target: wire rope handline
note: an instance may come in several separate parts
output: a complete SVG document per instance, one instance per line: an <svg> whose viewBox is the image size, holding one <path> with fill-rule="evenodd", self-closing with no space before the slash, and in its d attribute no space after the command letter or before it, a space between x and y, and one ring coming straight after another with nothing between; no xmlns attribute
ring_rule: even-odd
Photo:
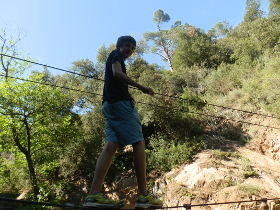
<svg viewBox="0 0 280 210"><path fill-rule="evenodd" d="M88 78L94 79L102 81L105 81L102 79L100 79L95 76L91 76L79 73L73 71L67 70L60 68L52 66L45 64L39 63L34 61L28 60L21 58L5 54L0 54L2 56L8 57L14 59L22 61L29 63L30 63L41 66L57 70L68 73L76 75L81 76Z"/></svg>
<svg viewBox="0 0 280 210"><path fill-rule="evenodd" d="M0 197L0 201L16 203L24 204L29 205L38 205L43 206L56 207L67 208L71 208L78 209L76 208L83 209L89 209L82 206L73 205L67 204L62 204L46 202L42 202L27 200L20 200L9 198L4 197Z"/></svg>
<svg viewBox="0 0 280 210"><path fill-rule="evenodd" d="M155 208L158 209L167 209L180 208L191 209L192 207L220 205L236 204L252 202L266 202L270 200L280 200L280 198L261 198L263 199L249 200L245 200L225 202L208 203L202 204L185 204L176 206L172 206L168 207L169 206L164 207L164 206L160 208ZM84 209L89 209L88 207L72 204L62 204L46 202L42 202L27 200L20 200L9 198L4 197L0 197L0 201L8 202L21 203L21 204L34 205L48 206L65 208Z"/></svg>
<svg viewBox="0 0 280 210"><path fill-rule="evenodd" d="M263 116L263 117L272 118L280 120L280 118L276 117L276 116L259 113L246 110L239 109L231 107L224 106L211 103L204 101L200 101L192 99L185 99L179 96L173 95L169 95L155 92L157 93L154 94L176 99L177 99L194 102L206 105L220 108L225 109L241 112L249 114ZM101 79L96 76L91 76L75 72L52 66L45 64L40 63L32 61L17 57L1 53L0 55L3 56L19 60L37 65L38 65L50 68L61 71L76 75L85 77L104 82L104 79ZM130 88L134 89L138 89L137 88L130 86Z"/></svg>
<svg viewBox="0 0 280 210"><path fill-rule="evenodd" d="M276 127L268 126L260 124L253 123L239 120L236 120L228 118L222 116L218 116L209 114L202 113L190 111L188 110L182 109L159 105L148 103L137 101L136 101L137 103L154 106L161 108L168 109L166 108L171 108L178 111L184 111L193 114L206 116L215 118L220 119L231 121L244 124L248 124L261 127L270 128L280 130L280 128ZM66 87L48 83L35 81L27 79L17 77L2 75L4 74L0 74L1 77L6 77L18 80L29 82L42 85L50 86L63 89L71 90L79 92L86 93L94 95L103 96L102 94L81 90L73 88Z"/></svg>
<svg viewBox="0 0 280 210"><path fill-rule="evenodd" d="M32 80L16 77L3 75L4 74L0 74L1 77L6 77L14 79L28 82L37 84L41 84L42 85L55 87L63 89L71 90L84 93L92 94L102 96L104 95L96 93L91 92L78 89L68 87L64 86L57 85L43 82L40 82Z"/></svg>

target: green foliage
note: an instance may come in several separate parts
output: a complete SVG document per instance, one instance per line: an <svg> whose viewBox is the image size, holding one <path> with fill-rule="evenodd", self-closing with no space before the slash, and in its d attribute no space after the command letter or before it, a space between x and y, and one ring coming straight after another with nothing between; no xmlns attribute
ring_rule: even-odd
<svg viewBox="0 0 280 210"><path fill-rule="evenodd" d="M205 84L209 94L214 95L224 95L228 94L232 90L240 88L242 85L242 81L245 76L249 73L247 69L241 68L237 65L236 65L223 64L219 66L217 70L213 71L205 80Z"/></svg>
<svg viewBox="0 0 280 210"><path fill-rule="evenodd" d="M279 78L280 56L279 52L272 55L265 55L263 58L264 66L262 65L260 69L255 74L246 84L244 84L243 90L247 96L247 101L257 107L262 107L271 112L276 114L276 115L280 116L279 102L280 103L278 95L280 94L277 86Z"/></svg>
<svg viewBox="0 0 280 210"><path fill-rule="evenodd" d="M191 161L193 156L198 152L206 148L206 144L203 140L199 138L185 139L179 142L173 141L168 140L161 136L154 136L149 139L150 144L149 145L150 149L147 149L148 159L148 167L150 170L153 169L159 171L167 171L181 164L187 163Z"/></svg>
<svg viewBox="0 0 280 210"><path fill-rule="evenodd" d="M77 72L81 74L86 75L90 77L96 77L98 76L98 72L96 72L96 68L95 70L93 62L88 59L82 59L84 60L74 61L73 64L75 67L76 68L71 68L75 71L73 72ZM98 58L101 60L104 58L102 57L103 58ZM99 56L101 56L100 53Z"/></svg>
<svg viewBox="0 0 280 210"><path fill-rule="evenodd" d="M14 149L7 151L1 150L0 167L0 185L1 193L16 193L22 190L23 189L28 189L30 185L30 183L26 166L24 156L23 154Z"/></svg>
<svg viewBox="0 0 280 210"><path fill-rule="evenodd" d="M260 9L260 1L258 0L246 0L246 13L244 17L244 21L246 22L250 22L255 20L260 17L261 17L263 12Z"/></svg>
<svg viewBox="0 0 280 210"><path fill-rule="evenodd" d="M225 22L220 22L216 23L214 27L208 31L207 35L213 39L218 40L216 39L223 38L229 34L232 30L232 27L228 24L230 23L223 21Z"/></svg>
<svg viewBox="0 0 280 210"><path fill-rule="evenodd" d="M246 178L257 176L258 176L258 174L253 168L250 164L250 160L246 158L243 158L241 159L242 163L241 161L242 173L243 177Z"/></svg>
<svg viewBox="0 0 280 210"><path fill-rule="evenodd" d="M273 16L278 16L279 18L280 12L280 0L269 0L270 4L269 7L270 11L270 15Z"/></svg>
<svg viewBox="0 0 280 210"><path fill-rule="evenodd" d="M144 129L153 131L146 136L147 137L158 132L164 131L165 135L166 135L173 139L183 138L186 136L193 135L200 132L199 122L195 119L194 114L190 114L189 111L195 111L203 107L201 105L193 102L189 103L180 100L176 100L172 98L163 96L157 96L155 97L147 96L138 91L131 91L135 100L146 104L136 103L140 115L142 120L142 124L146 127ZM199 100L199 97L192 93L191 88L187 88L189 79L187 75L177 72L172 73L168 71L159 71L157 67L149 65L144 61L140 59L138 59L130 65L128 69L129 75L138 82L143 85L153 88L155 92L165 95L177 95L187 100ZM168 87L164 86L168 83Z"/></svg>
<svg viewBox="0 0 280 210"><path fill-rule="evenodd" d="M170 19L169 15L166 13L163 12L165 11L158 9L160 10L157 10L154 14L154 18L153 16L154 23L155 21L158 25L163 22L168 22Z"/></svg>
<svg viewBox="0 0 280 210"><path fill-rule="evenodd" d="M252 168L248 168L248 170L244 171L243 176L244 174L244 178L246 178L258 176L258 175Z"/></svg>
<svg viewBox="0 0 280 210"><path fill-rule="evenodd" d="M100 63L105 64L108 56L110 53L112 51L117 48L116 47L114 44L112 44L108 47L107 47L104 45L101 46L98 50L97 58L97 62ZM75 66L75 63L74 64Z"/></svg>
<svg viewBox="0 0 280 210"><path fill-rule="evenodd" d="M231 158L240 158L241 156L242 155L238 152L227 152L219 150L213 150L212 152L212 156L217 159L222 160L229 160Z"/></svg>
<svg viewBox="0 0 280 210"><path fill-rule="evenodd" d="M241 185L237 188L240 190L244 192L248 195L258 195L258 194L261 190L262 189L258 186L250 185Z"/></svg>
<svg viewBox="0 0 280 210"><path fill-rule="evenodd" d="M157 25L157 31L155 32L146 32L144 35L144 40L147 42L151 41L153 44L151 48L150 47L150 52L154 53L160 56L163 61L167 62L171 71L173 71L172 57L174 52L175 45L174 40L174 36L176 36L177 32L176 28L181 24L177 21L173 27L169 30L162 30L161 25L164 22L168 22L170 19L169 15L161 10L157 10L154 14L154 18L153 19L154 21Z"/></svg>
<svg viewBox="0 0 280 210"><path fill-rule="evenodd" d="M225 179L225 187L237 186L235 185L237 185L237 181L231 176L227 177Z"/></svg>
<svg viewBox="0 0 280 210"><path fill-rule="evenodd" d="M40 188L39 184L39 180L47 179L55 182L58 180L59 160L65 153L66 146L73 142L79 134L78 129L79 122L75 114L71 112L72 104L71 99L59 89L55 89L48 86L43 86L35 83L23 82L19 83L15 80L11 79L0 84L1 112L6 114L0 116L1 137L0 142L3 149L10 152L10 155L16 155L21 154L21 163L15 160L8 164L6 157L3 160L9 168L9 174L15 174L13 179L18 179L18 183L25 183L25 186L15 186L18 190L22 190L31 184L36 195L35 188ZM29 79L40 81L48 79L48 75L35 73ZM11 167L16 163L18 167Z"/></svg>
<svg viewBox="0 0 280 210"><path fill-rule="evenodd" d="M202 66L211 66L211 61L210 60L212 48L212 44L211 40L206 34L199 32L195 30L194 33L190 28L184 35L179 42L177 47L174 53L173 60L174 65L175 69L179 68L179 66L185 66L190 67L195 65Z"/></svg>
<svg viewBox="0 0 280 210"><path fill-rule="evenodd" d="M226 63L233 63L230 57L232 53L231 49L220 44L221 43L216 40L219 36L228 34L230 30L229 26L224 26L220 23L213 29L207 34L200 30L194 27L190 26L186 27L183 31L178 34L176 48L172 59L174 66L175 70L185 67L199 66L209 68L215 68L223 62Z"/></svg>
<svg viewBox="0 0 280 210"><path fill-rule="evenodd" d="M255 65L258 58L268 49L273 49L277 44L279 40L280 35L279 22L279 18L259 18L251 22L244 22L239 25L235 28L223 39L219 41L220 45L230 49L233 51L232 58L242 64L251 65Z"/></svg>

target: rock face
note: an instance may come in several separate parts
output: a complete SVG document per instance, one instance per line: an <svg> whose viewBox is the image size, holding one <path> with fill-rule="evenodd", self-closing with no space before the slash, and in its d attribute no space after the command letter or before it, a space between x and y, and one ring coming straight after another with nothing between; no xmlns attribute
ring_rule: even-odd
<svg viewBox="0 0 280 210"><path fill-rule="evenodd" d="M222 205L192 207L192 209L213 209L217 210L238 209L267 209L267 205L271 210L280 209L280 200L264 202L259 202L253 201L265 198L273 198L280 197L280 162L276 161L269 157L258 152L243 147L234 152L219 152L216 154L210 150L202 152L196 156L196 160L193 163L180 166L163 175L162 177L156 180L153 189L154 194L159 196L164 202L164 206L182 206L185 204L200 204L248 200L252 200L252 202ZM133 171L130 171L126 176L122 176L110 187L106 186L106 191L111 191L110 196L115 199L125 199L127 202L126 208L134 208L137 184ZM184 208L176 208L179 209L186 209Z"/></svg>
<svg viewBox="0 0 280 210"><path fill-rule="evenodd" d="M248 127L245 129L247 132L251 137L250 144L245 147L249 148L254 151L258 151L258 152L267 156L274 160L279 161L280 161L280 130L271 128L258 127L254 126L256 127ZM279 128L280 127L279 120L275 119L268 118L264 118L260 119L259 117L255 116L247 119L246 120L253 123L258 124L267 125L272 127Z"/></svg>
<svg viewBox="0 0 280 210"><path fill-rule="evenodd" d="M246 145L231 147L235 152L228 151L215 153L211 150L204 151L197 155L194 162L190 164L183 165L172 170L156 180L153 189L153 193L161 198L164 202L164 206L181 206L192 203L192 205L210 203L224 202L248 200L253 202L222 205L199 206L190 208L193 210L201 210L205 209L210 210L216 210L239 209L237 210L261 209L280 210L280 200L276 200L264 202L254 201L264 198L280 198L280 133L272 129L264 128L254 128L250 127L246 129L251 137L250 143ZM126 189L126 192L116 193L112 195L116 198L126 198L129 204L126 208L132 208L134 204L134 200L136 193L135 189L137 185L135 178L133 179L128 177L117 184L116 188ZM227 139L222 139L217 145L224 145ZM258 123L258 119L250 119L251 122ZM278 128L280 126L272 125L267 124ZM180 210L186 208L176 208ZM220 147L226 149L228 147Z"/></svg>
<svg viewBox="0 0 280 210"><path fill-rule="evenodd" d="M258 147L259 151L266 155L270 157L274 160L280 161L280 133L270 130L272 131L268 132L262 133L258 139L259 144L254 144L259 146Z"/></svg>
<svg viewBox="0 0 280 210"><path fill-rule="evenodd" d="M280 197L280 184L276 180L280 178L280 163L272 160L272 159L260 154L247 149L239 149L240 156L224 160L215 158L211 151L206 151L199 154L196 161L192 163L173 170L157 180L154 189L154 193L161 197L164 201L166 206L180 206L191 203L196 204L223 202L246 200L257 200L263 198L269 198ZM264 203L252 201L254 202L247 203L199 207L194 207L191 209L213 209L217 210L236 209L266 209ZM269 205L276 207L276 203L270 202ZM274 172L270 169L277 169ZM250 169L250 171L245 171Z"/></svg>
<svg viewBox="0 0 280 210"><path fill-rule="evenodd" d="M189 165L186 165L182 171L175 177L175 181L181 185L186 187L190 189L194 189L199 188L203 186L205 187L209 187L213 188L214 187L218 185L216 184L222 183L227 175L227 171L223 168L213 168L215 167L203 168L204 161L203 163L203 160L209 155L205 154L201 154L201 158L196 162Z"/></svg>

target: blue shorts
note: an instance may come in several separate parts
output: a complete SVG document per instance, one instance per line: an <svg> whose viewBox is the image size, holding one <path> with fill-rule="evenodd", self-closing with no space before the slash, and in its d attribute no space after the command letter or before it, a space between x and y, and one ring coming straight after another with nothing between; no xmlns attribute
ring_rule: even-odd
<svg viewBox="0 0 280 210"><path fill-rule="evenodd" d="M142 133L142 128L139 116L136 110L134 105L131 101L127 100L120 100L122 101L112 102L104 101L102 108L102 112L105 118L105 124L106 142L115 142L119 143L120 148L121 147L141 141L145 140Z"/></svg>

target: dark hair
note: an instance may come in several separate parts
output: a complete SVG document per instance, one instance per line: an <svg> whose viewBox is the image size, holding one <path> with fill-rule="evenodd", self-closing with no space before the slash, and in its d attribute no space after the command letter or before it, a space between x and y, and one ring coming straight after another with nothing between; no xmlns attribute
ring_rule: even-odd
<svg viewBox="0 0 280 210"><path fill-rule="evenodd" d="M119 37L116 44L116 48L118 49L123 46L123 45L127 43L132 43L135 47L136 45L136 40L131 36L122 36L120 37Z"/></svg>

